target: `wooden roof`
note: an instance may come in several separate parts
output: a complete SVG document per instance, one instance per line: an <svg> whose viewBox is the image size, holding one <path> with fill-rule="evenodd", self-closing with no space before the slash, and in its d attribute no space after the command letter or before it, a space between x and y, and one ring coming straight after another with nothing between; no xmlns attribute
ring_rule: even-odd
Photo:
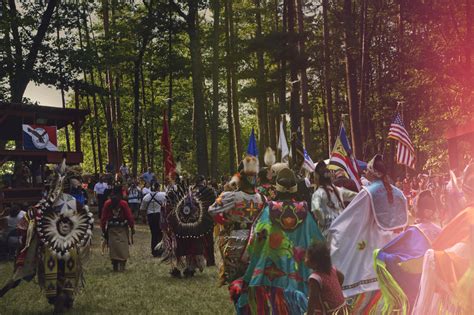
<svg viewBox="0 0 474 315"><path fill-rule="evenodd" d="M58 130L66 126L77 122L80 126L85 121L85 117L89 114L88 110L77 109L35 105L30 104L12 103L4 102L0 101L0 140L18 140L22 135L22 124L37 124L57 126Z"/></svg>

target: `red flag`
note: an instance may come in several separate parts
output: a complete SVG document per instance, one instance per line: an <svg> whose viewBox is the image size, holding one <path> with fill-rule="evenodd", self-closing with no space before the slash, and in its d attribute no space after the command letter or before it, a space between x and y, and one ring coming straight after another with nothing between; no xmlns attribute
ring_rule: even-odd
<svg viewBox="0 0 474 315"><path fill-rule="evenodd" d="M171 142L169 132L167 114L165 110L163 118L163 130L161 140L161 145L163 152L163 158L166 178L171 178L175 176L176 165L173 158Z"/></svg>

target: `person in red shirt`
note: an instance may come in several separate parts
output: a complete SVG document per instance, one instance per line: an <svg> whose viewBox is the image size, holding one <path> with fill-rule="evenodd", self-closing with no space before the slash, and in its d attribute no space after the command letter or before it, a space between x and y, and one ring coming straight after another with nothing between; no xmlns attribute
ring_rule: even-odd
<svg viewBox="0 0 474 315"><path fill-rule="evenodd" d="M103 236L109 248L110 259L111 259L114 271L124 271L127 259L129 258L129 246L131 242L130 232L131 235L135 234L134 224L135 224L133 216L127 202L122 199L122 188L118 186L114 188L114 189L110 199L105 202L102 212L101 225Z"/></svg>

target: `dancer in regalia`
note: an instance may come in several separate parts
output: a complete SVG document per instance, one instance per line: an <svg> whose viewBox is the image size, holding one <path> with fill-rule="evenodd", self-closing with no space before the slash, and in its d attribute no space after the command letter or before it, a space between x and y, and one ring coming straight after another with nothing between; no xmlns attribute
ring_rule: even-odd
<svg viewBox="0 0 474 315"><path fill-rule="evenodd" d="M168 262L171 266L171 270L170 274L174 277L190 277L194 276L196 269L202 272L206 266L208 260L212 259L212 256L206 257L206 249L208 248L209 236L212 235L214 224L212 219L208 212L208 208L215 200L215 194L213 189L204 184L204 176L197 176L194 186L188 186L183 183L178 183L176 187L168 190L167 195L166 210L163 214L164 220L162 227L164 233L162 242L160 246L163 251L162 257L164 262Z"/></svg>
<svg viewBox="0 0 474 315"><path fill-rule="evenodd" d="M49 303L54 305L55 312L60 313L73 307L74 295L83 285L83 271L82 267L88 254L93 225L93 217L87 206L84 206L69 194L63 192L69 191L70 177L79 175L67 172L65 162L58 166L50 184L50 188L45 198L28 210L26 214L17 227L22 239L21 249L16 257L14 275L0 291L0 297L4 295L8 290L14 288L23 280L31 281L36 275L40 286L44 291Z"/></svg>
<svg viewBox="0 0 474 315"><path fill-rule="evenodd" d="M408 221L407 202L402 192L394 186L390 185L381 154L376 156L368 163L367 176L371 182L370 186L363 188L350 204L333 222L329 229L329 236L331 247L331 256L334 266L344 274L343 292L345 297L351 297L359 294L372 292L379 289L376 275L373 265L373 253L375 249L382 247L396 237L395 230L399 230L405 227Z"/></svg>
<svg viewBox="0 0 474 315"><path fill-rule="evenodd" d="M264 161L266 166L260 169L258 173L258 182L257 191L262 195L268 200L272 200L275 196L274 178L273 174L272 167L275 163L276 159L275 153L269 146L266 150L264 157Z"/></svg>
<svg viewBox="0 0 474 315"><path fill-rule="evenodd" d="M237 314L304 314L307 310L307 301L308 291L307 280L311 273L304 261L306 251L314 241L322 241L323 237L305 201L295 201L297 194L297 179L293 171L287 168L280 171L277 176L276 185L277 194L275 200L267 202L261 214L253 225L246 253L249 257L250 262L241 283L236 282L231 287L231 295L236 303Z"/></svg>
<svg viewBox="0 0 474 315"><path fill-rule="evenodd" d="M474 164L470 164L464 171L462 185L462 191L464 195L465 209L456 216L448 225L444 227L437 239L432 243L432 248L426 252L424 260L419 293L412 314L420 315L429 314L472 314L472 307L474 299L474 185Z"/></svg>
<svg viewBox="0 0 474 315"><path fill-rule="evenodd" d="M421 274L421 267L424 255L441 231L441 228L432 222L437 211L436 202L430 191L423 191L418 196L415 203L416 220L415 225L410 226L401 234L381 249L374 252L375 262L375 267L384 302L382 312L384 314L392 314L396 312L399 314L409 314L414 304L419 289Z"/></svg>
<svg viewBox="0 0 474 315"><path fill-rule="evenodd" d="M114 188L111 198L105 202L101 219L101 226L103 237L108 245L110 258L113 266L113 271L124 271L129 255L129 246L132 242L134 233L135 234L133 214L126 201L122 200L122 187L118 186Z"/></svg>
<svg viewBox="0 0 474 315"><path fill-rule="evenodd" d="M217 224L215 228L215 256L216 264L219 269L220 285L229 284L242 276L246 270L247 264L242 256L244 252L248 239L251 225L260 212L263 207L263 201L261 195L256 192L256 178L259 169L258 164L258 159L253 156L247 156L240 164L239 169L239 173L235 175L227 187L237 187L236 191L225 191L217 198L215 203L209 208L209 212Z"/></svg>
<svg viewBox="0 0 474 315"><path fill-rule="evenodd" d="M317 219L319 227L324 236L327 236L329 228L333 221L345 208L345 202L349 202L358 194L356 193L341 187L337 187L332 183L331 174L324 161L320 161L316 166L315 171L318 176L318 186L312 197L311 210L315 215Z"/></svg>

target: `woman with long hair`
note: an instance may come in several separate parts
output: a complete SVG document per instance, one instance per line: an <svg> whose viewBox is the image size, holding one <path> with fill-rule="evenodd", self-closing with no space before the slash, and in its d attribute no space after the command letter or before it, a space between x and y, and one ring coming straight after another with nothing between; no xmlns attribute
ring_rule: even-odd
<svg viewBox="0 0 474 315"><path fill-rule="evenodd" d="M388 174L381 155L376 155L367 165L367 179L371 181L370 185L363 188L350 204L332 223L328 231L328 236L331 246L331 257L334 264L345 276L343 287L343 293L346 298L365 293L365 297L377 297L375 293L379 288L375 271L373 267L373 253L375 249L381 248L397 236L397 232L401 231L408 223L407 201L402 191L390 184ZM364 305L363 302L356 305Z"/></svg>

